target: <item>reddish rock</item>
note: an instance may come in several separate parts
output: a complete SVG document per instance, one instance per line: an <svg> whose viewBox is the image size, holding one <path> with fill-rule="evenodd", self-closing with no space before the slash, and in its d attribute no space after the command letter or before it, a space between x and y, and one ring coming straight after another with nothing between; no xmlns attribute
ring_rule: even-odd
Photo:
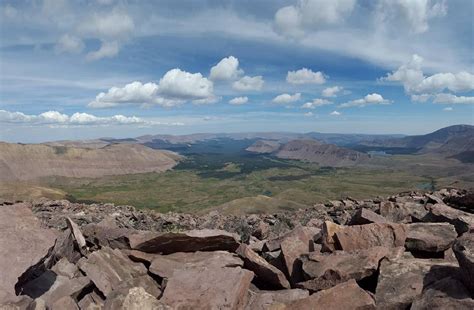
<svg viewBox="0 0 474 310"><path fill-rule="evenodd" d="M383 223L385 224L371 223L373 224L350 226L340 229L335 232L336 246L337 249L347 251L352 251L360 249L367 249L374 246L395 247L404 246L406 237L405 227L400 224L393 224Z"/></svg>
<svg viewBox="0 0 474 310"><path fill-rule="evenodd" d="M58 275L64 276L70 278L70 279L78 277L82 275L78 268L75 264L70 263L67 259L68 258L62 258L50 269Z"/></svg>
<svg viewBox="0 0 474 310"><path fill-rule="evenodd" d="M290 288L290 285L284 274L278 269L270 264L256 253L250 249L247 245L241 244L235 252L244 260L244 267L254 272L256 276L256 280L265 285L276 288Z"/></svg>
<svg viewBox="0 0 474 310"><path fill-rule="evenodd" d="M468 291L459 280L451 277L446 277L432 284L425 288L422 295L414 301L410 309L413 310L451 309L456 310L470 310L474 309L474 299L471 299Z"/></svg>
<svg viewBox="0 0 474 310"><path fill-rule="evenodd" d="M140 282L148 292L153 295L159 296L159 286L147 274L147 270L142 263L133 263L127 256L117 249L104 248L90 254L87 258L81 258L78 263L79 268L93 281L96 286L106 297L114 291L122 288L133 287L136 281Z"/></svg>
<svg viewBox="0 0 474 310"><path fill-rule="evenodd" d="M237 255L224 251L215 251L213 252L192 252L194 253L179 252L167 255L155 255L149 268L150 272L163 278L170 278L174 273L177 270L206 267L218 268L231 267L243 267L243 262Z"/></svg>
<svg viewBox="0 0 474 310"><path fill-rule="evenodd" d="M414 202L399 202L395 203L393 202L388 201L380 203L380 214L390 222L399 223L411 223L415 219L419 221L428 213L423 204L418 203Z"/></svg>
<svg viewBox="0 0 474 310"><path fill-rule="evenodd" d="M466 233L461 237L457 239L452 247L456 257L462 270L462 279L464 283L474 297L474 233Z"/></svg>
<svg viewBox="0 0 474 310"><path fill-rule="evenodd" d="M104 306L104 310L169 310L173 309L172 308L164 304L155 297L149 294L146 290L141 287L134 287L132 288L128 288L122 289L113 293L106 301Z"/></svg>
<svg viewBox="0 0 474 310"><path fill-rule="evenodd" d="M361 309L375 309L375 300L371 295L358 286L355 280L350 280L335 286L329 289L318 292L306 298L297 300L286 304L275 305L273 309L303 310L324 309L338 309L342 310Z"/></svg>
<svg viewBox="0 0 474 310"><path fill-rule="evenodd" d="M281 243L287 238L299 233L299 230L294 229L276 238L271 239L266 241L263 247L263 251L266 252L272 252L277 251L281 249ZM321 235L321 229L318 228L313 226L298 226L301 227L305 227L304 229L308 231L311 231L311 234L315 234L313 236L313 240L315 241L319 239Z"/></svg>
<svg viewBox="0 0 474 310"><path fill-rule="evenodd" d="M168 281L162 297L160 301L174 309L242 309L247 302L247 292L254 275L253 272L239 268L210 268L203 267L199 268L195 268L179 270L175 271L173 275Z"/></svg>
<svg viewBox="0 0 474 310"><path fill-rule="evenodd" d="M331 252L335 250L335 233L340 230L343 229L343 226L333 223L334 222L325 221L322 227L322 232L321 230L322 236L321 240L322 242L322 251L325 252Z"/></svg>
<svg viewBox="0 0 474 310"><path fill-rule="evenodd" d="M130 249L129 236L137 232L137 231L129 229L123 228L119 228L116 223L115 219L112 217L107 217L100 222L96 224L88 224L82 228L82 232L88 241L93 244L100 247L109 247L115 249Z"/></svg>
<svg viewBox="0 0 474 310"><path fill-rule="evenodd" d="M18 296L14 294L6 292L7 291L0 290L0 309L5 310L21 310L26 309L24 310L35 309L42 310L46 308L43 302L44 308L34 308L41 305L29 297L24 295Z"/></svg>
<svg viewBox="0 0 474 310"><path fill-rule="evenodd" d="M205 229L203 230L195 230L177 233L165 233L143 232L131 235L129 238L131 248L137 250L150 253L154 253L169 254L177 252L213 251L222 250L234 252L238 247L240 239L238 235L221 230L215 230Z"/></svg>
<svg viewBox="0 0 474 310"><path fill-rule="evenodd" d="M22 294L27 295L33 298L40 298L45 302L46 306L51 307L59 300L64 297L69 297L76 298L85 288L91 284L90 278L82 276L71 279L62 275L58 275L50 270L48 270L39 277L29 282L23 286Z"/></svg>
<svg viewBox="0 0 474 310"><path fill-rule="evenodd" d="M406 225L407 237L405 243L406 249L412 251L435 252L441 252L450 248L457 236L457 234L454 226L448 223L415 223Z"/></svg>
<svg viewBox="0 0 474 310"><path fill-rule="evenodd" d="M68 296L65 296L55 302L49 309L52 310L66 310L64 309L71 310L79 310L79 308L77 304L74 299Z"/></svg>
<svg viewBox="0 0 474 310"><path fill-rule="evenodd" d="M383 260L381 261L376 293L377 306L381 309L405 309L409 307L413 301L421 295L424 287L442 278L456 274L458 270L457 264L443 261L444 260L424 259L399 259L395 260Z"/></svg>
<svg viewBox="0 0 474 310"><path fill-rule="evenodd" d="M96 310L103 309L104 305L104 301L100 295L95 291L93 291L90 293L85 295L78 303L80 309L83 310Z"/></svg>
<svg viewBox="0 0 474 310"><path fill-rule="evenodd" d="M87 248L86 241L78 225L72 221L69 217L66 217L66 223L72 235L76 242L77 247L82 255L86 255L87 253Z"/></svg>
<svg viewBox="0 0 474 310"><path fill-rule="evenodd" d="M427 222L447 222L455 226L456 230L459 235L474 229L474 215L469 213L452 208L444 204L439 204L439 203L429 207L429 213L425 216L423 220Z"/></svg>
<svg viewBox="0 0 474 310"><path fill-rule="evenodd" d="M386 257L394 257L401 256L403 252L403 247L396 251L392 248L380 247L373 247L369 249L353 251L353 252L336 251L331 254L311 253L306 257L303 258L303 269L304 277L309 280L298 284L298 286L314 291L326 289L351 279L361 280L372 275L377 272L380 261Z"/></svg>
<svg viewBox="0 0 474 310"><path fill-rule="evenodd" d="M376 213L371 210L365 208L361 208L354 214L349 223L349 225L361 225L373 223L386 223L389 221L382 216Z"/></svg>
<svg viewBox="0 0 474 310"><path fill-rule="evenodd" d="M31 266L36 264L47 254L49 249L54 246L57 235L56 231L41 228L40 222L33 214L27 204L15 204L0 207L0 290L13 294L15 293L15 285L22 274Z"/></svg>
<svg viewBox="0 0 474 310"><path fill-rule="evenodd" d="M297 300L305 298L309 296L309 292L305 290L299 289L287 289L289 290L271 291L260 291L256 293L251 294L250 300L248 304L245 309L248 310L265 310L270 308L274 305L278 306L278 304L287 303Z"/></svg>
<svg viewBox="0 0 474 310"><path fill-rule="evenodd" d="M281 246L283 261L286 267L286 274L291 283L296 283L302 280L301 262L297 259L302 255L314 251L314 243L313 239L315 235L319 234L320 230L312 227L303 227L301 226L296 228L282 241Z"/></svg>

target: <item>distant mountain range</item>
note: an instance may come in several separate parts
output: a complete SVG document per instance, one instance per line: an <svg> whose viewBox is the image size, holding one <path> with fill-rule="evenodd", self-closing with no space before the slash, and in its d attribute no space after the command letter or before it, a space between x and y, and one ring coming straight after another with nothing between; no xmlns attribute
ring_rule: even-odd
<svg viewBox="0 0 474 310"><path fill-rule="evenodd" d="M279 158L286 159L302 160L317 163L324 166L330 166L334 167L349 166L368 162L371 157L367 154L350 149L337 146L333 144L328 144L314 140L293 140L283 144L279 144L274 141L259 140L247 149L247 151L257 153L270 153Z"/></svg>
<svg viewBox="0 0 474 310"><path fill-rule="evenodd" d="M52 175L74 177L99 177L107 175L114 175L164 171L170 169L176 165L181 156L173 151L186 155L195 152L205 155L207 153L245 154L246 152L270 154L279 158L316 162L324 166L340 167L368 163L370 159L369 151L382 151L394 154L408 153L413 154L428 154L445 158L453 158L466 163L474 163L474 125L457 125L440 129L430 134L413 136L381 135L337 134L318 133L314 132L301 134L280 132L258 133L198 134L176 136L170 135L153 135L121 139L106 138L81 141L58 141L39 144L26 144L0 143L0 181L34 179Z"/></svg>
<svg viewBox="0 0 474 310"><path fill-rule="evenodd" d="M408 148L419 154L438 154L442 156L456 158L465 162L474 162L474 126L468 125L453 125L455 126L446 127L429 134L424 135L408 136L400 138L382 139L375 139L371 141L364 141L360 143L360 145L383 148L400 149Z"/></svg>
<svg viewBox="0 0 474 310"><path fill-rule="evenodd" d="M394 135L349 134L327 133L312 132L306 133L276 132L249 132L245 133L201 133L186 135L146 135L131 139L138 143L151 143L155 141L160 141L174 144L187 143L195 143L201 141L216 139L229 139L240 140L251 139L272 140L280 142L287 142L293 140L314 139L329 144L342 145L340 146L355 144L364 141L378 140L404 137L404 135ZM102 140L113 141L117 141L117 139L102 139ZM120 141L125 139L118 139Z"/></svg>
<svg viewBox="0 0 474 310"><path fill-rule="evenodd" d="M115 175L165 171L175 166L180 158L178 154L168 151L156 150L140 145L113 144L99 147L95 143L93 147L63 146L54 146L42 144L25 144L0 143L0 181L7 181L30 180L50 176L60 176L80 178L85 177L99 177L109 175Z"/></svg>

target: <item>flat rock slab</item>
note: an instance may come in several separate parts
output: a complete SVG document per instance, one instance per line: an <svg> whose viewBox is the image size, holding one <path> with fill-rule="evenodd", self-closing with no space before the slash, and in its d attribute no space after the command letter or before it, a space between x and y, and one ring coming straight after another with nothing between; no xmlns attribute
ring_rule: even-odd
<svg viewBox="0 0 474 310"><path fill-rule="evenodd" d="M234 252L238 247L240 239L238 235L221 230L202 229L204 230L193 230L185 232L175 233L164 233L142 232L129 236L130 246L132 249L150 253L170 254L177 252L213 251L222 250Z"/></svg>
<svg viewBox="0 0 474 310"><path fill-rule="evenodd" d="M454 226L448 223L415 223L406 225L407 237L405 243L406 249L412 251L435 252L440 252L449 249L457 237L457 233Z"/></svg>
<svg viewBox="0 0 474 310"><path fill-rule="evenodd" d="M15 294L14 288L19 276L23 274L29 267L37 263L47 254L49 249L54 245L57 236L57 232L53 230L41 228L40 222L33 214L27 204L17 204L6 206L0 206L0 290Z"/></svg>
<svg viewBox="0 0 474 310"><path fill-rule="evenodd" d="M352 251L362 249L367 249L375 246L394 247L405 246L406 233L404 225L400 224L392 224L384 223L380 224L376 223L371 224L351 226L347 226L340 229L335 232L334 237L336 240L336 249L347 251Z"/></svg>
<svg viewBox="0 0 474 310"><path fill-rule="evenodd" d="M247 293L251 282L254 276L253 272L239 268L210 268L203 267L180 270L175 271L173 275L168 281L162 297L160 301L174 309L240 309L244 307L247 302Z"/></svg>
<svg viewBox="0 0 474 310"><path fill-rule="evenodd" d="M446 262L442 260L428 259L398 259L396 260L382 260L380 267L380 271L376 291L377 306L381 309L405 309L409 307L413 301L421 295L423 288L440 279L457 273L459 270L456 263Z"/></svg>
<svg viewBox="0 0 474 310"><path fill-rule="evenodd" d="M87 257L81 258L78 262L78 267L93 281L96 286L106 297L116 290L123 288L136 286L137 281L141 283L150 294L159 294L159 286L147 274L147 270L143 264L133 262L124 254L119 249L104 248L94 252Z"/></svg>
<svg viewBox="0 0 474 310"><path fill-rule="evenodd" d="M453 250L457 259L462 270L462 279L465 284L470 291L474 297L474 232L472 233L467 233L462 236L456 240L453 246Z"/></svg>
<svg viewBox="0 0 474 310"><path fill-rule="evenodd" d="M349 225L361 225L373 223L385 223L389 222L387 219L369 209L363 208L361 208L354 214L349 223Z"/></svg>
<svg viewBox="0 0 474 310"><path fill-rule="evenodd" d="M412 202L395 202L386 201L381 203L380 208L380 215L387 219L389 221L395 223L411 223L415 219L419 221L429 212L426 209L423 204Z"/></svg>
<svg viewBox="0 0 474 310"><path fill-rule="evenodd" d="M23 294L27 295L33 298L40 298L45 302L46 306L51 307L59 300L64 297L71 297L76 298L85 288L91 284L91 281L88 277L82 276L75 278L71 278L57 274L50 270L46 270L41 276L26 284L23 288Z"/></svg>
<svg viewBox="0 0 474 310"><path fill-rule="evenodd" d="M289 290L271 291L261 291L256 293L251 297L249 302L245 309L246 310L265 310L271 308L272 305L277 304L287 303L304 298L309 297L309 293L307 290L297 289L287 289Z"/></svg>
<svg viewBox="0 0 474 310"><path fill-rule="evenodd" d="M303 271L305 278L309 280L298 285L302 287L314 291L324 290L351 279L358 280L371 276L377 271L381 260L386 257L394 257L401 256L404 250L402 247L395 251L393 248L379 247L374 247L364 250L360 250L352 252L336 251L330 254L315 253L311 253L303 259Z"/></svg>
<svg viewBox="0 0 474 310"><path fill-rule="evenodd" d="M250 247L242 243L236 251L236 253L244 260L244 267L254 272L256 276L258 281L266 285L276 288L282 289L286 288L286 289L290 288L290 284L287 279L283 272L278 269L270 264L266 260L250 249Z"/></svg>
<svg viewBox="0 0 474 310"><path fill-rule="evenodd" d="M122 249L130 249L129 236L137 232L137 231L131 229L123 228L118 227L116 223L114 218L108 217L103 220L97 224L93 223L86 225L82 228L82 232L86 239L91 243L101 247L106 247Z"/></svg>
<svg viewBox="0 0 474 310"><path fill-rule="evenodd" d="M474 299L470 298L470 295L468 291L459 280L450 277L446 277L432 284L424 290L422 296L414 301L410 309L413 310L451 309L460 310L470 310L474 309Z"/></svg>
<svg viewBox="0 0 474 310"><path fill-rule="evenodd" d="M429 207L429 212L423 219L424 221L429 222L447 222L455 226L456 230L459 235L474 229L474 215L463 211L452 208L444 204L439 203Z"/></svg>
<svg viewBox="0 0 474 310"><path fill-rule="evenodd" d="M298 300L288 303L279 305L275 305L273 309L303 310L324 309L367 309L367 310L376 308L374 299L371 295L361 288L358 285L355 280L350 280L326 290L321 291L303 299Z"/></svg>
<svg viewBox="0 0 474 310"><path fill-rule="evenodd" d="M132 288L122 289L113 293L106 301L104 306L104 310L162 310L173 309L170 307L165 305L155 297L146 292L142 287L134 287Z"/></svg>
<svg viewBox="0 0 474 310"><path fill-rule="evenodd" d="M193 252L189 253L185 252L179 252L167 255L154 255L154 257L149 268L150 272L163 278L168 278L172 277L175 271L185 269L207 267L217 268L232 267L243 267L243 261L235 254L224 251L215 251L213 252Z"/></svg>

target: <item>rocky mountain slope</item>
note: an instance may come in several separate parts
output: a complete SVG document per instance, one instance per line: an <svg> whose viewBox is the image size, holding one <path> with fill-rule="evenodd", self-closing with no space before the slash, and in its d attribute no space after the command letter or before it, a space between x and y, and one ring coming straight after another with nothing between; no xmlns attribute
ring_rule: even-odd
<svg viewBox="0 0 474 310"><path fill-rule="evenodd" d="M455 155L463 152L474 151L474 126L470 125L456 125L454 126L446 127L425 135L410 136L394 139L379 139L364 143L362 144L373 146L401 148L408 148L417 149L421 153L437 153L449 156Z"/></svg>
<svg viewBox="0 0 474 310"><path fill-rule="evenodd" d="M246 149L248 151L253 153L264 154L269 154L278 151L281 145L279 142L271 140L258 140Z"/></svg>
<svg viewBox="0 0 474 310"><path fill-rule="evenodd" d="M114 144L91 148L68 146L55 146L40 144L17 144L0 142L0 181L30 180L48 176L85 177L99 177L107 175L114 175L164 171L170 169L177 164L180 156L172 152L151 149L141 145Z"/></svg>
<svg viewBox="0 0 474 310"><path fill-rule="evenodd" d="M369 162L370 155L346 148L337 146L333 144L327 144L314 140L293 140L281 145L273 141L259 140L247 149L247 151L255 153L270 153L279 158L288 159L301 160L318 163L323 166L331 166L335 167L348 166Z"/></svg>
<svg viewBox="0 0 474 310"><path fill-rule="evenodd" d="M107 204L84 205L61 201L40 200L30 203L3 203L0 210L0 309L310 309L472 309L474 305L474 210L474 193L452 189L445 189L432 193L404 193L390 197L358 201L350 198L321 204L294 212L241 216L228 216L215 212L202 216L170 213L166 214L137 210L132 207Z"/></svg>

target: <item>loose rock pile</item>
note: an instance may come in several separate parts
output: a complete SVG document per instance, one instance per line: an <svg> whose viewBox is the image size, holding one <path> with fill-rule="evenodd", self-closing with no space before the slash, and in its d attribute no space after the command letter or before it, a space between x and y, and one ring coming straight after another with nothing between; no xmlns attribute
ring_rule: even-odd
<svg viewBox="0 0 474 310"><path fill-rule="evenodd" d="M42 200L31 203L4 203L0 208L0 309L269 309L474 309L474 221L472 193L453 189L446 189L433 193L403 193L392 197L358 201L350 198L318 205L308 209L274 214L227 216L214 212L204 216L170 213L166 214L137 210L132 207L107 204L86 205L59 201Z"/></svg>

